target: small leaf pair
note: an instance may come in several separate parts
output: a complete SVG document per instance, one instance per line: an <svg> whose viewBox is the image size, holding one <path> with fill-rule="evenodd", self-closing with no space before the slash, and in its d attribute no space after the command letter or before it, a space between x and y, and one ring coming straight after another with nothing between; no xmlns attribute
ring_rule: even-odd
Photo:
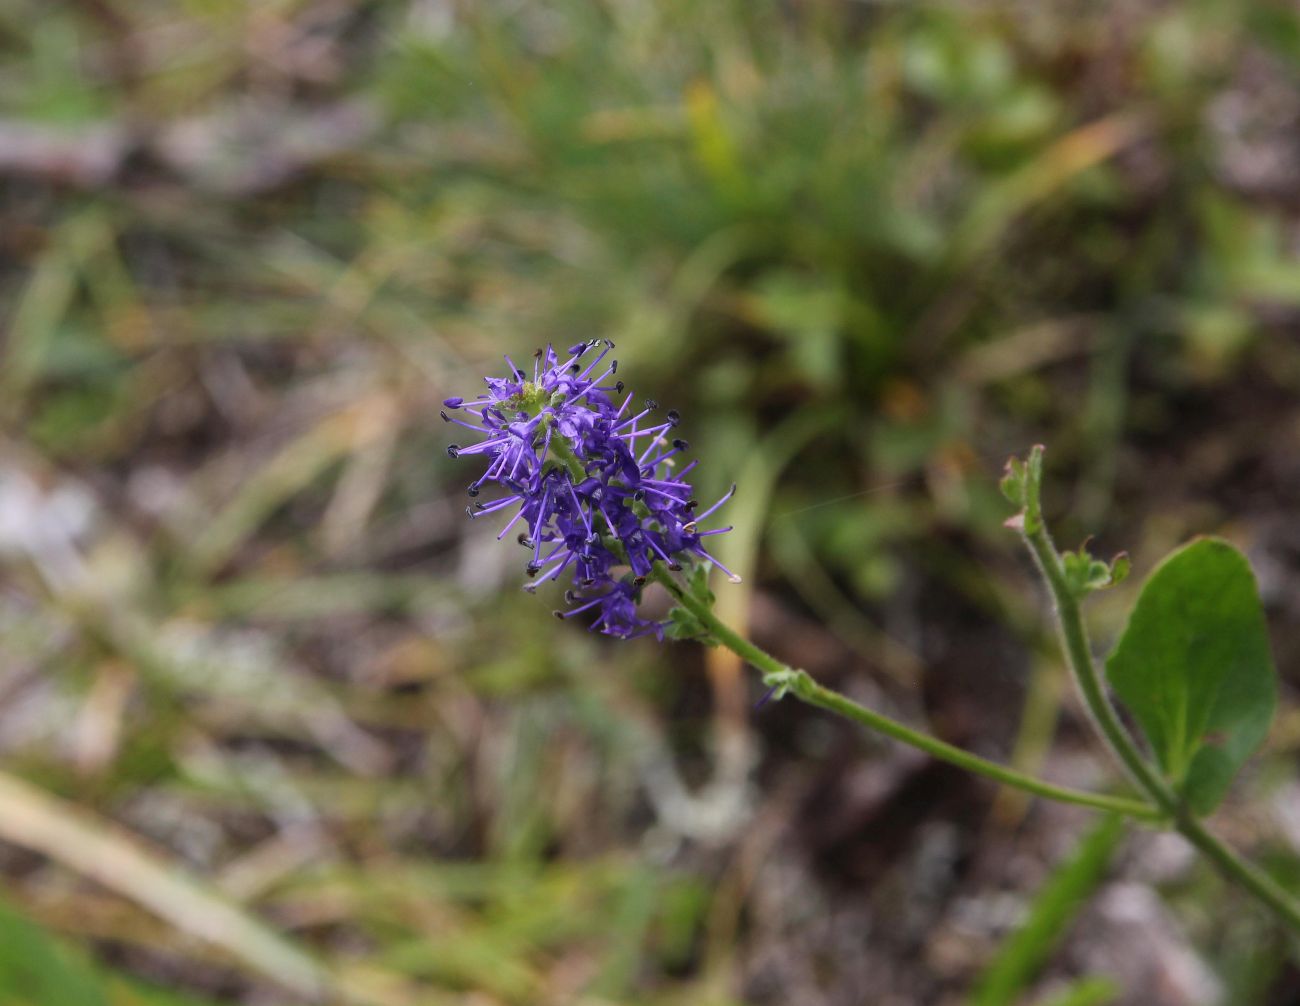
<svg viewBox="0 0 1300 1006"><path fill-rule="evenodd" d="M1042 463L1044 447L1035 445L1024 462L1014 456L1008 460L1005 473L999 485L1003 495L1020 510L1005 522L1006 526L1027 535L1035 534L1042 529L1040 490L1042 478Z"/></svg>
<svg viewBox="0 0 1300 1006"><path fill-rule="evenodd" d="M1075 552L1065 551L1061 557L1067 583L1072 594L1077 598L1081 598L1092 592L1117 585L1126 579L1131 569L1131 563L1127 553L1120 552L1109 564L1090 555L1086 542Z"/></svg>

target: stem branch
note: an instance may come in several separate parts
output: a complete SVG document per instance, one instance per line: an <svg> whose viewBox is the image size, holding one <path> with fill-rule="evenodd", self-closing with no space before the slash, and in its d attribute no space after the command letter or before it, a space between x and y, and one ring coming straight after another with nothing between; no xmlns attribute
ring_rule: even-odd
<svg viewBox="0 0 1300 1006"><path fill-rule="evenodd" d="M669 591L675 600L694 615L716 640L762 672L766 683L807 703L830 711L958 767L1037 796L1102 811L1116 812L1147 822L1157 821L1162 815L1144 801L1091 793L1055 785L985 759L912 728L815 682L806 672L790 667L760 648L718 619L709 606L691 594L660 564L656 564L652 577Z"/></svg>
<svg viewBox="0 0 1300 1006"><path fill-rule="evenodd" d="M1031 521L1022 534L1043 574L1053 599L1066 660L1086 705L1108 747L1139 788L1187 840L1208 857L1224 877L1241 885L1266 906L1293 931L1300 933L1300 903L1257 866L1245 860L1207 829L1139 750L1117 714L1094 662L1078 599L1071 590L1058 552L1041 518Z"/></svg>
<svg viewBox="0 0 1300 1006"><path fill-rule="evenodd" d="M1170 822L1230 880L1240 884L1294 931L1300 934L1300 904L1265 872L1241 857L1206 828L1141 752L1119 718L1094 663L1078 598L1069 585L1061 558L1043 522L1039 500L1040 459L1034 457L1020 486L1026 507L1020 524L1024 539L1039 566L1054 601L1063 648L1074 679L1103 740L1148 801L1092 793L1059 786L995 763L911 728L814 681L805 671L784 664L723 623L707 604L684 588L660 561L651 574L720 643L762 672L766 683L809 704L837 714L958 767L1037 796L1101 811L1117 812L1148 823ZM563 436L553 436L549 447L577 483L587 476L583 465Z"/></svg>

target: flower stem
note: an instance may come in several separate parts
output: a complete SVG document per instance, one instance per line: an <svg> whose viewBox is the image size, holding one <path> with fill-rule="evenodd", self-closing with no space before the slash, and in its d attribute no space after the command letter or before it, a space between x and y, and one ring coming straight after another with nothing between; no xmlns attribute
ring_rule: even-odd
<svg viewBox="0 0 1300 1006"><path fill-rule="evenodd" d="M1245 860L1207 829L1140 752L1112 704L1093 660L1079 601L1068 585L1059 553L1041 519L1032 520L1022 534L1042 573L1054 602L1064 651L1074 679L1102 738L1139 788L1184 837L1209 858L1224 877L1241 885L1268 908L1291 929L1300 934L1300 903L1259 867Z"/></svg>
<svg viewBox="0 0 1300 1006"><path fill-rule="evenodd" d="M804 671L790 667L760 648L718 619L709 606L684 588L662 564L656 564L652 577L666 588L708 631L713 638L762 672L766 683L809 704L837 714L956 766L1040 797L1102 811L1116 812L1147 822L1155 822L1163 816L1153 807L1143 801L1086 792L1052 784L985 759L916 730L817 683Z"/></svg>

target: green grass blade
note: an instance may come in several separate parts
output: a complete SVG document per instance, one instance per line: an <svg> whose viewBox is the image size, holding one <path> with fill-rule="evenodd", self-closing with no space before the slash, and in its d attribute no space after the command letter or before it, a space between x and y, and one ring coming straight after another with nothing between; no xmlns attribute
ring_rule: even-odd
<svg viewBox="0 0 1300 1006"><path fill-rule="evenodd" d="M1023 925L1008 937L977 983L969 1001L970 1006L1009 1006L1028 987L1063 936L1070 922L1103 879L1109 863L1123 833L1123 819L1108 815L1086 834L1072 854L1058 866L1035 896Z"/></svg>

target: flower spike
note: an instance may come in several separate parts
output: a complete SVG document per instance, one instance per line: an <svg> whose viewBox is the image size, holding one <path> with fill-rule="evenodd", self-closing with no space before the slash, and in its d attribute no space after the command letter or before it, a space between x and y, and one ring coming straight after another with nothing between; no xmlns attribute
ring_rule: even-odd
<svg viewBox="0 0 1300 1006"><path fill-rule="evenodd" d="M477 398L447 398L444 406L469 413L478 423L454 419L443 413L443 419L484 435L475 445L448 447L451 457L482 455L489 461L485 473L470 486L474 496L485 482L499 483L508 494L469 511L472 518L518 506L499 538L521 520L528 530L519 537L529 548L526 590L571 569L575 589L564 593L570 610L556 613L563 618L596 609L592 629L623 638L652 634L661 638L671 622L648 619L639 610L642 588L656 560L676 571L696 562L716 565L735 580L702 545L703 538L727 532L728 526L702 532L698 524L729 499L735 487L701 515L686 476L698 462L678 468L675 457L689 448L685 440L668 436L680 422L680 414L670 409L667 421L638 429L637 423L659 407L652 399L632 418L625 418L631 395L616 406L610 397L624 392L622 380L611 387L599 384L617 370L617 361L598 367L615 346L607 340L591 359L583 359L601 340L575 343L562 357L551 345L535 353L532 380L506 356L509 377L485 379L488 391Z"/></svg>

